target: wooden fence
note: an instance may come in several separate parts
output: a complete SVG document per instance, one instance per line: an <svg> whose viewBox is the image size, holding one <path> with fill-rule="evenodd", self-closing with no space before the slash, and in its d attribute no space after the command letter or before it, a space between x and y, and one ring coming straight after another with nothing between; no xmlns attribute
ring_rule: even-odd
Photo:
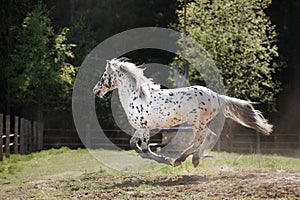
<svg viewBox="0 0 300 200"><path fill-rule="evenodd" d="M232 132L231 135L222 134L218 142L214 148L214 150L219 151L246 153L265 153L289 155L289 156L300 157L300 132L284 133L275 132L270 136L264 136L250 129L243 128L237 131ZM44 148L49 148L67 146L73 148L84 147L75 129L45 129L45 133ZM126 149L130 149L129 145L130 135L127 134L120 130L114 130L103 130L107 138L112 142L121 148ZM99 145L103 148L106 144L104 140L97 135L94 138L93 131L87 129L85 134L90 134L89 141L85 141L91 147L96 149ZM163 143L163 139L166 135L160 133L151 138L151 143ZM176 131L168 133L172 135L176 135Z"/></svg>
<svg viewBox="0 0 300 200"><path fill-rule="evenodd" d="M44 133L44 149L54 148L58 148L64 146L72 148L83 148L85 147L81 140L84 139L86 144L91 148L95 148L99 147L105 148L105 147L109 148L106 143L106 138L110 140L114 144L119 147L123 149L129 150L130 149L129 145L129 141L131 136L121 130L111 129L103 129L105 136L103 137L98 134L98 130L89 129L88 125L86 131L85 129L86 137L80 139L76 129L53 129L45 128ZM162 138L161 134L157 134L153 137L151 137L151 142L161 142L161 138ZM126 131L129 132L131 131Z"/></svg>
<svg viewBox="0 0 300 200"><path fill-rule="evenodd" d="M279 154L291 156L296 157L300 157L300 131L290 132L275 132L268 136L263 135L250 129L243 128L245 129L228 134L230 135L222 134L220 139L219 150L230 152L247 153L254 153L275 154Z"/></svg>
<svg viewBox="0 0 300 200"><path fill-rule="evenodd" d="M44 136L44 147L45 149L54 148L58 148L64 146L66 146L72 148L83 148L85 147L81 139L78 134L76 129L52 129L46 128L44 131L45 135ZM121 148L125 149L129 149L129 144L130 136L120 130L115 130L111 129L109 130L103 130L107 138L112 142ZM105 142L101 136L101 135L96 134L92 134L96 131L89 129L85 130L87 137L85 138L85 142L89 147L93 148L97 148L98 146L105 147Z"/></svg>
<svg viewBox="0 0 300 200"><path fill-rule="evenodd" d="M17 117L19 116L12 117L9 115L5 115L0 113L0 161L4 160L3 159L4 155L8 158L10 157L10 153L19 154L23 154L30 153L36 151L41 150L43 146L43 135L42 128L38 129L38 123L35 121L30 121L23 118Z"/></svg>

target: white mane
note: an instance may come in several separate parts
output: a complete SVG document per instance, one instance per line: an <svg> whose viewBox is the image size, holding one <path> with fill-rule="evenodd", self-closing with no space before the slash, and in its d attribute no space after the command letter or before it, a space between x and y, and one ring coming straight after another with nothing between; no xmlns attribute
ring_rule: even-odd
<svg viewBox="0 0 300 200"><path fill-rule="evenodd" d="M136 86L137 89L144 94L146 94L147 93L144 87L148 86L148 87L156 89L160 89L160 85L154 83L151 78L148 78L144 76L144 72L145 68L141 68L142 66L143 65L138 66L133 63L127 61L129 60L125 58L121 58L117 59L115 58L110 61L111 64L115 64L116 65L126 73L127 73L135 80Z"/></svg>

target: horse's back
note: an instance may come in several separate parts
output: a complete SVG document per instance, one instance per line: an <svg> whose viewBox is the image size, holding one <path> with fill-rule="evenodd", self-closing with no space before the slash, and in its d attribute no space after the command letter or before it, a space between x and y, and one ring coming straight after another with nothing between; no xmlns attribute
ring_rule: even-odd
<svg viewBox="0 0 300 200"><path fill-rule="evenodd" d="M211 90L205 87L201 86L191 86L189 87L180 88L172 89L166 89L154 90L150 91L150 95L147 102L151 110L151 121L153 122L152 126L163 127L168 127L176 125L191 120L189 119L197 117L200 121L207 123L215 116L218 111L219 107L217 94Z"/></svg>

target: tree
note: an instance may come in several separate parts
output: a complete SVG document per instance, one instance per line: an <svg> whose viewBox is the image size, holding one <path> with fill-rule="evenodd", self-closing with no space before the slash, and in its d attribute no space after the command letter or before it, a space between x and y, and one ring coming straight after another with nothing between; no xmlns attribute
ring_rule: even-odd
<svg viewBox="0 0 300 200"><path fill-rule="evenodd" d="M15 38L17 33L15 27L22 23L22 21L26 15L26 14L34 2L35 1L17 0L8 0L10 1L4 0L6 1L1 1L0 14L0 28L1 26L0 33L1 37L0 38L0 58L1 62L0 67L0 94L1 98L0 105L0 111L9 114L10 112L10 103L8 98L7 81L5 75L4 77L5 71L9 64L10 56L14 49L16 41Z"/></svg>
<svg viewBox="0 0 300 200"><path fill-rule="evenodd" d="M76 46L74 49L75 58L74 59L74 65L76 66L80 66L85 58L97 44L96 41L94 33L91 31L91 27L89 25L86 21L85 17L81 15L75 18L76 17L71 17L70 33L69 31L68 36L68 37L70 41L75 43L76 41Z"/></svg>
<svg viewBox="0 0 300 200"><path fill-rule="evenodd" d="M271 3L271 1L243 0L197 0L187 4L186 19L186 34L196 40L210 55L215 62L221 73L227 94L235 97L263 103L265 108L269 111L274 111L276 96L280 90L280 82L276 77L276 73L285 65L279 59L275 27L266 15L264 11ZM193 67L189 72L190 76L190 82L195 83L199 83L202 79ZM179 23L178 28L183 31L184 25L184 14L183 9L178 10ZM187 56L196 59L192 50L187 48L186 52ZM197 63L201 63L200 59Z"/></svg>
<svg viewBox="0 0 300 200"><path fill-rule="evenodd" d="M73 54L72 50L73 44L68 44L66 35L69 29L65 28L59 33L55 35L46 7L42 3L38 3L32 12L27 14L19 31L17 39L16 49L11 58L10 66L6 71L10 94L9 93L10 99L14 101L15 105L20 105L16 108L26 107L26 111L31 113L37 110L38 115L36 116L41 123L43 120L43 115L46 110L62 109L62 105L70 96L76 69L73 65L68 62L68 59L72 58Z"/></svg>

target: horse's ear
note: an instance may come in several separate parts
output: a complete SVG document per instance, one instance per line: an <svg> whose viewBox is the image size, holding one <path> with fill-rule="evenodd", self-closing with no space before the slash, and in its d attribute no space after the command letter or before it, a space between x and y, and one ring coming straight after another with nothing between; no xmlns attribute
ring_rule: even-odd
<svg viewBox="0 0 300 200"><path fill-rule="evenodd" d="M114 72L114 70L109 60L107 60L106 63L107 63L106 66L106 71L109 72Z"/></svg>
<svg viewBox="0 0 300 200"><path fill-rule="evenodd" d="M124 65L120 65L120 69L124 72L126 71L126 67Z"/></svg>

